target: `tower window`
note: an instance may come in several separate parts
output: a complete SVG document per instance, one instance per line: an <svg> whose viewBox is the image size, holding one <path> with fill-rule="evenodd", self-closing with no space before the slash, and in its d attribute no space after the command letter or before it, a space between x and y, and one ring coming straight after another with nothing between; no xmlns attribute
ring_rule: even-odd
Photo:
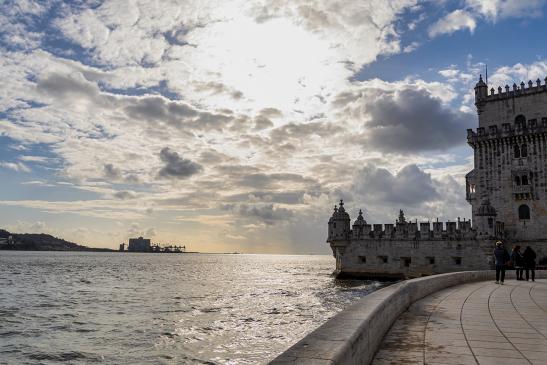
<svg viewBox="0 0 547 365"><path fill-rule="evenodd" d="M524 220L529 220L530 218L530 208L526 205L524 204L519 206L518 211L519 219Z"/></svg>
<svg viewBox="0 0 547 365"><path fill-rule="evenodd" d="M521 179L522 183L522 185L528 185L528 176L524 175L523 175Z"/></svg>
<svg viewBox="0 0 547 365"><path fill-rule="evenodd" d="M409 257L401 257L401 259L403 263L404 267L410 267L411 262L411 258Z"/></svg>
<svg viewBox="0 0 547 365"><path fill-rule="evenodd" d="M524 115L520 114L522 115L518 115L515 119L515 123L517 127L518 128L520 129L524 127L526 123L526 119Z"/></svg>
<svg viewBox="0 0 547 365"><path fill-rule="evenodd" d="M366 256L359 256L359 258L362 264L363 262L363 264L366 263Z"/></svg>
<svg viewBox="0 0 547 365"><path fill-rule="evenodd" d="M435 263L435 257L426 257L426 262L431 265L434 265Z"/></svg>
<svg viewBox="0 0 547 365"><path fill-rule="evenodd" d="M462 258L460 257L453 257L454 263L456 265L461 265L462 263Z"/></svg>
<svg viewBox="0 0 547 365"><path fill-rule="evenodd" d="M521 157L527 157L527 146L526 144L522 144L521 147Z"/></svg>
<svg viewBox="0 0 547 365"><path fill-rule="evenodd" d="M489 228L493 228L493 218L488 218L488 224Z"/></svg>
<svg viewBox="0 0 547 365"><path fill-rule="evenodd" d="M521 185L521 181L519 176L515 176L515 183L518 187L519 186Z"/></svg>
<svg viewBox="0 0 547 365"><path fill-rule="evenodd" d="M379 261L384 264L388 262L388 256L378 256Z"/></svg>
<svg viewBox="0 0 547 365"><path fill-rule="evenodd" d="M514 147L514 158L520 158L521 156L520 152L520 148L518 144L515 144Z"/></svg>

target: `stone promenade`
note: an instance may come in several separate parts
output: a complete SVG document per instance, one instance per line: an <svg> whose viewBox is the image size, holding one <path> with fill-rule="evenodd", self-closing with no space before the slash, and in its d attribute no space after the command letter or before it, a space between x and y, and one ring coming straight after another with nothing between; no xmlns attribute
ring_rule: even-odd
<svg viewBox="0 0 547 365"><path fill-rule="evenodd" d="M509 278L504 285L498 285L493 282L475 282L448 288L430 295L416 302L395 322L383 341L372 363L376 365L398 364L428 364L533 365L547 365L547 279L538 279L534 282L518 281Z"/></svg>

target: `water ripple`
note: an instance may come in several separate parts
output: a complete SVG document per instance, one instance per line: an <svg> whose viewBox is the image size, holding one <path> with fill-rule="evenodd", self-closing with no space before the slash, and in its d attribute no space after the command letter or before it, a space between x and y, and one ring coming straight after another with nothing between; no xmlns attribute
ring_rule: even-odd
<svg viewBox="0 0 547 365"><path fill-rule="evenodd" d="M355 300L376 289L378 284L364 281L338 281L331 276L335 260L328 256L220 255L177 255L40 252L3 252L0 258L0 358L8 364L87 364L94 363L143 364L251 364L267 362Z"/></svg>

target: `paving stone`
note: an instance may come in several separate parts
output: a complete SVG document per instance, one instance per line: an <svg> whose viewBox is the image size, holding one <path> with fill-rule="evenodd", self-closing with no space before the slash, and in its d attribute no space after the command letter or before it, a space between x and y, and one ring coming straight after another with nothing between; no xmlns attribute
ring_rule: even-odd
<svg viewBox="0 0 547 365"><path fill-rule="evenodd" d="M429 365L440 364L469 364L494 365L547 364L547 285L535 286L530 292L531 284L512 281L503 286L478 283L454 286L448 296L435 295L427 296L413 304L410 310L404 313L387 334L373 363L377 365L396 364L423 364L425 351L425 363ZM398 344L409 350L405 352Z"/></svg>

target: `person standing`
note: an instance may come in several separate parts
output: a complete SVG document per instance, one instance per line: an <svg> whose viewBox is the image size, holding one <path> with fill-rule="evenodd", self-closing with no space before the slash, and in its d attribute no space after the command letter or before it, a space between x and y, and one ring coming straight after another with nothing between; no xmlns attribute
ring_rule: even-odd
<svg viewBox="0 0 547 365"><path fill-rule="evenodd" d="M497 241L496 246L493 253L495 258L496 283L497 284L499 283L503 285L505 276L506 263L510 260L510 256L507 250L503 247L503 243L501 241Z"/></svg>
<svg viewBox="0 0 547 365"><path fill-rule="evenodd" d="M520 245L515 245L513 248L511 255L511 260L515 269L516 275L516 280L524 280L523 275L524 267L522 255L520 252Z"/></svg>
<svg viewBox="0 0 547 365"><path fill-rule="evenodd" d="M529 246L527 246L524 251L522 257L523 255L524 266L526 274L526 281L529 281L529 272L531 269L531 275L532 281L535 281L535 271L536 261L535 263L536 258L536 254L533 249Z"/></svg>

